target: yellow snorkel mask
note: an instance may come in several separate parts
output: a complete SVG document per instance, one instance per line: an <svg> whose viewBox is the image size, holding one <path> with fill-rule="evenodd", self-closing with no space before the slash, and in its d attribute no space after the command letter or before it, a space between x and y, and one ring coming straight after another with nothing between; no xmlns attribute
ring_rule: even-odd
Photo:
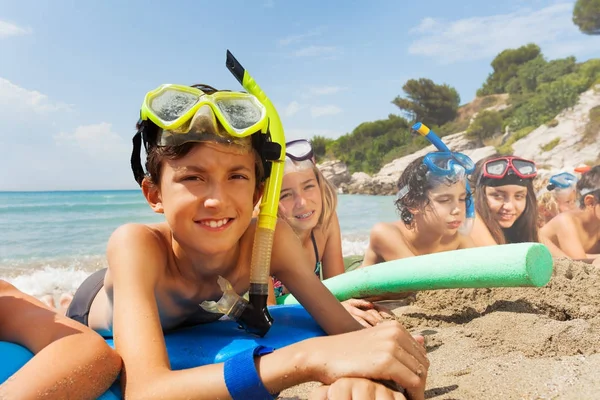
<svg viewBox="0 0 600 400"><path fill-rule="evenodd" d="M227 280L219 276L218 283L224 293L218 302L204 302L200 305L208 311L225 314L234 319L248 332L261 336L267 333L273 321L267 309L268 285L270 274L270 262L274 231L277 221L277 211L285 158L285 142L282 125L276 110L265 94L228 50L226 65L249 93L217 91L180 85L167 84L147 93L141 108L138 130L133 140L134 146L131 163L135 178L140 185L145 175L140 158L142 141L147 153L151 146L174 146L189 142L215 141L236 146L243 151L254 147L262 157L266 178L252 254L249 297L249 302L238 295Z"/></svg>

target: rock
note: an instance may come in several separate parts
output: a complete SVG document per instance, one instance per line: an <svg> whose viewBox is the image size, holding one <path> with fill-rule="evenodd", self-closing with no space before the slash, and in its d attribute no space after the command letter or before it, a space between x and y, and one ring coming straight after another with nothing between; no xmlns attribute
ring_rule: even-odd
<svg viewBox="0 0 600 400"><path fill-rule="evenodd" d="M328 179L338 189L342 183L348 184L351 180L351 177L346 164L338 160L334 160L330 161L326 161L322 163L317 165L317 166L327 180Z"/></svg>
<svg viewBox="0 0 600 400"><path fill-rule="evenodd" d="M572 109L564 110L555 119L559 124L551 128L543 124L525 137L515 142L512 146L514 155L533 160L542 168L553 170L570 170L587 161L596 161L600 154L600 132L597 132L595 138L587 144L582 144L582 135L589 120L589 110L600 105L600 85L596 85L596 89L591 89L581 94L579 101ZM558 144L550 150L543 152L542 147L555 139L559 139Z"/></svg>

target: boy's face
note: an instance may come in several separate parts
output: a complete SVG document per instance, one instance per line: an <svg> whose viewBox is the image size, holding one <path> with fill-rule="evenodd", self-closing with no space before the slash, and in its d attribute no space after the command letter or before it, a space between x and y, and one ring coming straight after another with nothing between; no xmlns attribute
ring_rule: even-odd
<svg viewBox="0 0 600 400"><path fill-rule="evenodd" d="M465 181L459 181L451 185L440 184L431 189L427 192L430 202L426 208L423 217L424 221L433 229L442 235L455 234L464 221L466 214L466 185Z"/></svg>
<svg viewBox="0 0 600 400"><path fill-rule="evenodd" d="M322 201L321 192L313 169L305 169L295 172L286 173L283 178L280 196L279 209L281 214L286 218L295 231L312 230L317 224L321 215L322 209Z"/></svg>
<svg viewBox="0 0 600 400"><path fill-rule="evenodd" d="M560 213L572 210L576 208L576 194L575 190L569 190L567 191L563 191L558 193L555 197L557 204L558 209Z"/></svg>
<svg viewBox="0 0 600 400"><path fill-rule="evenodd" d="M163 213L173 232L174 238L182 247L194 250L204 254L215 254L227 251L233 248L250 225L256 192L255 161L253 152L240 152L239 148L232 148L223 144L207 142L198 144L185 156L179 159L163 161L163 165L159 193Z"/></svg>

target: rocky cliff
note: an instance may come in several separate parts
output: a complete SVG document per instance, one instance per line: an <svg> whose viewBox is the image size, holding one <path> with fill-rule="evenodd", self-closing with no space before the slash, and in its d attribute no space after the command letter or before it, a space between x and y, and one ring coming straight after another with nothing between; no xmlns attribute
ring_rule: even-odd
<svg viewBox="0 0 600 400"><path fill-rule="evenodd" d="M574 167L583 164L597 163L600 158L600 129L590 133L588 127L591 109L600 106L600 84L582 94L578 102L572 109L565 110L558 115L550 126L542 125L512 145L514 155L534 160L538 165L541 175L547 175L563 170L572 171ZM407 165L415 159L436 149L431 145L412 154L395 160L387 164L377 173L372 176L363 172L357 172L351 175L345 164L340 161L328 161L318 165L321 171L338 189L339 193L381 195L391 195L397 192L396 182ZM451 150L467 154L475 162L487 156L497 154L496 148L492 146L480 147L473 141L465 137L464 131L442 138Z"/></svg>

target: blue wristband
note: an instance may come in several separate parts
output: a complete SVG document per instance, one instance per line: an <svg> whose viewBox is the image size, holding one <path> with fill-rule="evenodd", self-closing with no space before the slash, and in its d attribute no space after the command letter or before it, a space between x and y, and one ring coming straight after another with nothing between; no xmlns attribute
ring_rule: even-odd
<svg viewBox="0 0 600 400"><path fill-rule="evenodd" d="M227 360L224 365L224 375L226 386L233 400L260 400L273 399L274 397L266 388L263 384L257 372L254 362L254 357L269 354L275 350L272 348L259 345L259 346L241 352Z"/></svg>

